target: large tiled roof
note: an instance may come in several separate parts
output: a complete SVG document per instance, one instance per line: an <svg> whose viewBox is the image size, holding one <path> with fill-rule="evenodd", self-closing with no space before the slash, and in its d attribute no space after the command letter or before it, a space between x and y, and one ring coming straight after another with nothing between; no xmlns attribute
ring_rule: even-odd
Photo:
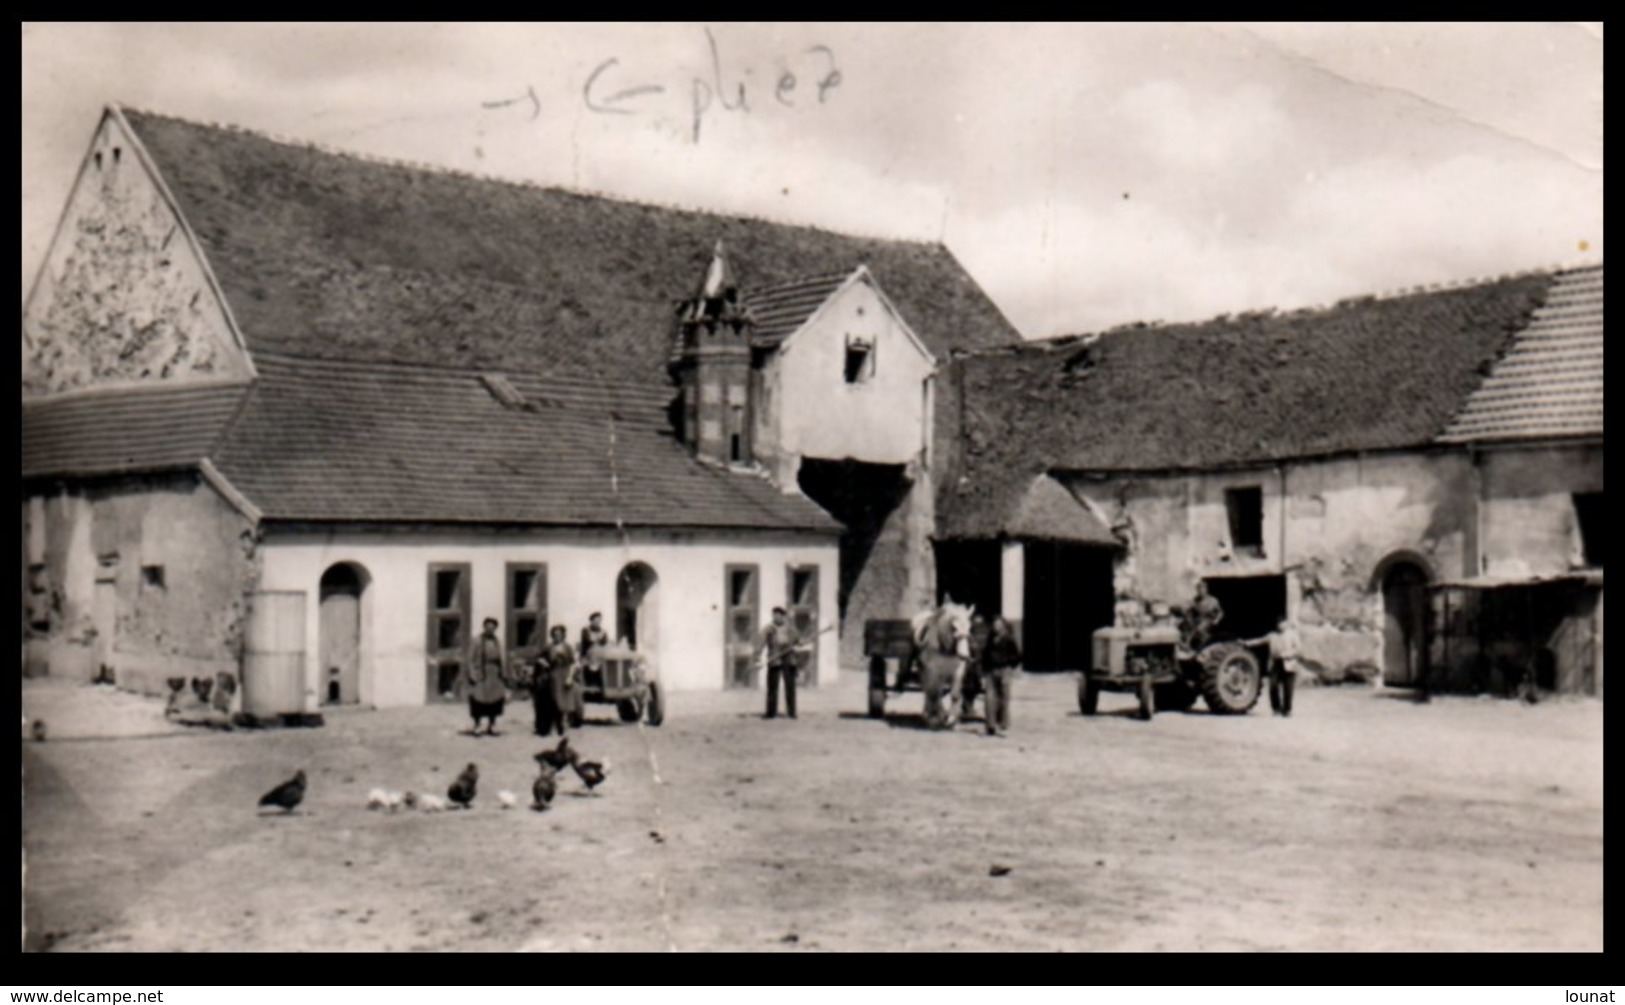
<svg viewBox="0 0 1625 1005"><path fill-rule="evenodd" d="M123 113L195 232L252 352L458 365L512 371L573 372L631 381L661 380L673 330L675 303L691 294L719 239L725 243L742 292L869 265L914 330L936 352L1014 343L1020 335L942 245L858 237L761 220L655 206L336 153L245 132L128 110Z"/></svg>
<svg viewBox="0 0 1625 1005"><path fill-rule="evenodd" d="M1557 436L1602 435L1604 398L1603 269L1599 266L1559 274L1551 285L1544 305L1535 311L1530 325L1515 335L1508 349L1492 366L1486 379L1467 399L1466 405L1440 438L1447 442L1510 440Z"/></svg>
<svg viewBox="0 0 1625 1005"><path fill-rule="evenodd" d="M667 387L601 383L416 365L325 361L261 354L257 358L260 377L214 461L222 474L270 520L714 528L839 531L839 525L807 498L782 493L760 476L711 468L695 461L671 435L666 410L673 393Z"/></svg>
<svg viewBox="0 0 1625 1005"><path fill-rule="evenodd" d="M1246 314L1197 323L1128 328L973 354L956 362L964 386L963 468L942 499L940 525L947 536L974 531L1013 514L1030 476L1047 470L1108 472L1194 470L1348 452L1409 447L1434 443L1560 282L1559 276L1541 272L1468 286L1346 301L1327 309Z"/></svg>
<svg viewBox="0 0 1625 1005"><path fill-rule="evenodd" d="M210 456L247 392L247 385L239 383L155 388L142 387L23 400L21 418L21 477L89 476L192 467Z"/></svg>

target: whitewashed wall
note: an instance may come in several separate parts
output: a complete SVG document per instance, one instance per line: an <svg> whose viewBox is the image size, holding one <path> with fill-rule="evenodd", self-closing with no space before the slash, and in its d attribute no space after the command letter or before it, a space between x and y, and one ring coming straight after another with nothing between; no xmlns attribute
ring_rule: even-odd
<svg viewBox="0 0 1625 1005"><path fill-rule="evenodd" d="M790 338L769 363L765 379L768 390L762 422L768 427L763 453L835 459L852 458L872 463L903 464L920 457L930 435L926 382L934 365L869 282L859 279L832 298L804 328ZM868 339L874 347L874 373L867 381L848 385L844 378L847 337Z"/></svg>
<svg viewBox="0 0 1625 1005"><path fill-rule="evenodd" d="M361 703L385 708L425 703L428 565L438 563L470 563L473 631L487 615L506 622L506 563L533 562L548 565L548 623L567 625L573 643L592 611L602 611L609 630L614 630L617 576L628 562L646 562L659 576L657 664L667 690L721 690L724 680L724 570L730 564L756 564L760 571L760 603L764 624L772 607L785 604L787 566L818 566L821 624L836 623L837 549L834 536L699 535L682 532L640 533L627 545L612 533L540 531L482 535L433 532L364 533L352 531L290 533L271 531L263 546L262 590L295 590L307 593L305 657L308 708L317 707L320 682L318 631L320 578L334 563L351 562L363 567L369 580L362 599ZM837 671L837 635L833 630L819 641L815 682L834 682Z"/></svg>

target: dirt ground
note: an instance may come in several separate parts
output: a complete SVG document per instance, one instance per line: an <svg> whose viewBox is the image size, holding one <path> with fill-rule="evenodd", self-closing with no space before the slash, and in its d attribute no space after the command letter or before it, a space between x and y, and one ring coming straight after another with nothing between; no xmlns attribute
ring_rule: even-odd
<svg viewBox="0 0 1625 1005"><path fill-rule="evenodd" d="M27 947L59 951L454 950L1602 950L1603 710L1598 700L1552 700L1533 707L1491 699L1441 698L1425 706L1372 688L1301 688L1293 718L1168 713L1140 723L1130 697L1106 694L1094 719L1078 715L1072 678L1033 676L1017 681L1011 739L985 739L976 723L945 734L920 729L918 694L894 698L884 722L863 717L863 676L846 672L837 686L804 693L800 720L762 721L757 694L673 695L663 728L621 726L608 706L592 706L577 746L612 765L598 796L584 796L572 775L547 813L499 809L497 789L528 793L538 739L528 735L528 707L511 705L504 736L472 739L459 707L335 713L321 729L223 732L167 726L159 702L55 681L24 682L24 713L47 719L48 740L23 743ZM382 814L364 807L373 786L441 793L468 761L481 766L481 792L471 812ZM256 815L257 796L302 766L311 778L307 801L294 816Z"/></svg>

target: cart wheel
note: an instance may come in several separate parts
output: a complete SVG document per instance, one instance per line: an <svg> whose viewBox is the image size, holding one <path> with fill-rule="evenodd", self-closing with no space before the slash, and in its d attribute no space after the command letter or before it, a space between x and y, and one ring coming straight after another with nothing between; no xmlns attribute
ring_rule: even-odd
<svg viewBox="0 0 1625 1005"><path fill-rule="evenodd" d="M657 727L662 724L664 715L663 696L658 683L649 683L648 688L648 695L644 706L645 720L649 726Z"/></svg>
<svg viewBox="0 0 1625 1005"><path fill-rule="evenodd" d="M1155 687L1149 674L1142 678L1139 687L1139 698L1140 702L1139 715L1141 719L1149 721L1155 716Z"/></svg>
<svg viewBox="0 0 1625 1005"><path fill-rule="evenodd" d="M617 702L617 710L621 721L630 723L638 721L643 711L640 701L635 697Z"/></svg>

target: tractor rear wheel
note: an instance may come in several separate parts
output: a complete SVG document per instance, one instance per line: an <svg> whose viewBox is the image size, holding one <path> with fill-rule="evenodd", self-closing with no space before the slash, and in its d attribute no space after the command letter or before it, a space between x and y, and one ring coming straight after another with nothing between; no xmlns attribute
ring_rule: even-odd
<svg viewBox="0 0 1625 1005"><path fill-rule="evenodd" d="M1219 714L1245 714L1258 702L1262 689L1262 676L1258 662L1252 653L1244 647L1233 643L1226 643L1213 646L1202 652L1199 658L1202 664L1201 690L1205 702L1212 713Z"/></svg>
<svg viewBox="0 0 1625 1005"><path fill-rule="evenodd" d="M1087 672L1080 676L1078 696L1080 713L1084 715L1092 715L1096 714L1098 707L1099 688Z"/></svg>

